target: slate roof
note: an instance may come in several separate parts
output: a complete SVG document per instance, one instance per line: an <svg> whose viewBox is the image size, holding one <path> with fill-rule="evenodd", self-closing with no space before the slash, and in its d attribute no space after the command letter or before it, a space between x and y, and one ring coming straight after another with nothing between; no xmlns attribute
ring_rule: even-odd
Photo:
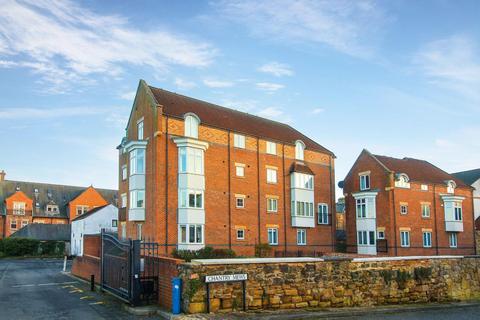
<svg viewBox="0 0 480 320"><path fill-rule="evenodd" d="M38 217L49 217L68 218L68 203L77 197L87 189L87 187L72 186L42 183L7 180L0 181L0 214L4 215L6 210L5 203L5 199L12 195L18 190L22 191L27 196L33 200L33 216ZM116 204L117 198L117 191L108 189L99 189L95 188L105 199L107 202ZM46 212L46 205L53 202L58 205L59 211L56 215L51 212Z"/></svg>
<svg viewBox="0 0 480 320"><path fill-rule="evenodd" d="M183 118L186 113L191 112L197 115L200 119L201 123L209 126L233 131L239 133L292 145L298 140L303 141L308 149L332 155L334 155L331 151L327 149L290 126L286 124L253 115L224 107L154 87L150 86L149 87L157 103L163 107L163 113L169 117Z"/></svg>
<svg viewBox="0 0 480 320"><path fill-rule="evenodd" d="M480 179L480 167L479 169L475 169L461 172L452 173L452 175L469 185L473 185L476 181Z"/></svg>
<svg viewBox="0 0 480 320"><path fill-rule="evenodd" d="M290 172L295 172L307 174L312 175L314 175L313 171L307 166L304 164L296 162L295 162L291 165L290 170Z"/></svg>
<svg viewBox="0 0 480 320"><path fill-rule="evenodd" d="M398 173L404 173L408 175L409 179L413 181L437 184L445 184L446 181L453 180L460 187L469 187L463 181L444 171L430 163L424 160L415 159L406 157L402 159L379 155L371 155L374 157L389 170Z"/></svg>
<svg viewBox="0 0 480 320"><path fill-rule="evenodd" d="M32 223L34 224L29 224L12 234L10 237L19 238L23 238L36 239L42 241L52 240L59 241L70 241L71 237L71 224L42 224Z"/></svg>
<svg viewBox="0 0 480 320"><path fill-rule="evenodd" d="M100 210L110 205L108 204L106 205L94 208L81 215L78 216L71 220L73 221L71 222L75 221L82 220L94 214Z"/></svg>

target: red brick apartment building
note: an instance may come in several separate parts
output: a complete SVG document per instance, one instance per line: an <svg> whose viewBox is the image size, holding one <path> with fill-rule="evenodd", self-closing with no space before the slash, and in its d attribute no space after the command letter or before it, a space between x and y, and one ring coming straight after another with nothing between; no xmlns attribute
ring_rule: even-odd
<svg viewBox="0 0 480 320"><path fill-rule="evenodd" d="M149 86L141 79L126 130L126 135L119 147L119 191L121 202L119 213L119 233L121 237L148 238L164 246L164 253L168 254L174 249L199 249L207 245L222 248L230 248L239 254L253 255L255 245L259 243L270 243L276 251L301 250L305 252L319 251L328 252L333 250L335 226L331 213L335 209L334 180L334 154L288 125L219 106Z"/></svg>
<svg viewBox="0 0 480 320"><path fill-rule="evenodd" d="M71 186L8 180L5 179L5 171L0 171L0 238L4 238L9 236L28 224L34 223L53 224L68 224L70 220L82 214L95 207L103 206L109 203L117 204L117 190L96 189L91 186L86 188Z"/></svg>
<svg viewBox="0 0 480 320"><path fill-rule="evenodd" d="M343 188L346 201L347 241L347 251L363 254L398 256L417 255L469 255L475 253L474 225L472 188L463 182L426 161L409 158L400 159L372 154L368 150L363 150L343 182Z"/></svg>

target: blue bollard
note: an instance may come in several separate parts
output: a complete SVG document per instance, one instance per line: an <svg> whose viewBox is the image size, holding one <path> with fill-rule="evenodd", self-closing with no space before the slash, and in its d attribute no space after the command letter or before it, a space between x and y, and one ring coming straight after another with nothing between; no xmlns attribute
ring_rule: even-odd
<svg viewBox="0 0 480 320"><path fill-rule="evenodd" d="M175 314L180 314L181 310L181 302L182 280L179 278L173 278L172 281L172 313Z"/></svg>

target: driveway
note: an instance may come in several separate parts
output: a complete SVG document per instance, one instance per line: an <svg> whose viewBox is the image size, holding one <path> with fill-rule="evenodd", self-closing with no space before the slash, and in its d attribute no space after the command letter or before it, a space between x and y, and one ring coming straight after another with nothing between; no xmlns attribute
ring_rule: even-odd
<svg viewBox="0 0 480 320"><path fill-rule="evenodd" d="M121 303L110 296L99 293L91 293L87 284L62 273L63 260L57 259L28 259L22 260L0 259L0 319L79 319L83 320L92 319L140 319L123 310Z"/></svg>

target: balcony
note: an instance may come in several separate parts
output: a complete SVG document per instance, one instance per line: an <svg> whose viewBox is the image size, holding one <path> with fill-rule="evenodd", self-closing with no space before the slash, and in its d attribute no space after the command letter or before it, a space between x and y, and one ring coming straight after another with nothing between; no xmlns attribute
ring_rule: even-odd
<svg viewBox="0 0 480 320"><path fill-rule="evenodd" d="M301 227L314 228L315 226L315 219L314 217L298 216L292 216L292 227Z"/></svg>
<svg viewBox="0 0 480 320"><path fill-rule="evenodd" d="M463 221L445 221L445 231L448 232L463 232Z"/></svg>

